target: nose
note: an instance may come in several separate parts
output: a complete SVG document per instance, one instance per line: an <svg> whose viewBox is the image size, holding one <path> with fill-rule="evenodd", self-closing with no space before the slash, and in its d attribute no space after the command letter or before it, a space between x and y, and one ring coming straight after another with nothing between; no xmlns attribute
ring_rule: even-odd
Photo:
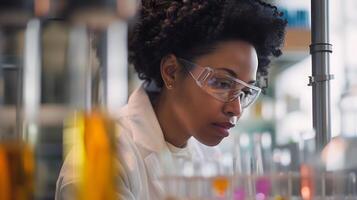
<svg viewBox="0 0 357 200"><path fill-rule="evenodd" d="M231 117L235 116L239 118L242 114L243 110L241 103L240 98L236 98L235 100L225 103L223 107L223 111L226 116Z"/></svg>

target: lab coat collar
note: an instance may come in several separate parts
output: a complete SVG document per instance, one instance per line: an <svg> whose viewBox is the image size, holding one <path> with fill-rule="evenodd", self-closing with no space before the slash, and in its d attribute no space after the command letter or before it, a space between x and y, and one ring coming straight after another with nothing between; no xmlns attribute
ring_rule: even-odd
<svg viewBox="0 0 357 200"><path fill-rule="evenodd" d="M135 142L136 143L151 151L159 153L167 149L162 130L160 126L157 118L147 93L145 83L133 92L129 99L128 104L128 111L133 123L131 127L132 129L132 136Z"/></svg>

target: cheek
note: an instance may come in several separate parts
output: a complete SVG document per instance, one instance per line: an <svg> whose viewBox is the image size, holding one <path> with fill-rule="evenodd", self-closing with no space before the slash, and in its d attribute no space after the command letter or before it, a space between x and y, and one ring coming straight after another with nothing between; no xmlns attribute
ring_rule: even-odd
<svg viewBox="0 0 357 200"><path fill-rule="evenodd" d="M221 103L205 92L192 81L187 81L181 85L182 87L179 92L177 101L180 109L182 113L182 119L187 128L191 131L196 132L201 132L200 130L205 128L208 124L212 123L215 118L220 115L222 108Z"/></svg>

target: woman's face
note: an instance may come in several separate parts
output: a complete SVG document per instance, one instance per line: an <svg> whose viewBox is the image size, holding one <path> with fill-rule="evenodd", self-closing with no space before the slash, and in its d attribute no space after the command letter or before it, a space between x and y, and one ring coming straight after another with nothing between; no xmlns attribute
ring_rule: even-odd
<svg viewBox="0 0 357 200"><path fill-rule="evenodd" d="M173 108L176 116L185 132L194 137L202 143L206 145L213 146L219 144L223 138L228 136L228 130L234 125L229 122L232 117L240 117L243 111L239 99L226 103L218 100L203 90L189 74L181 74L175 81L175 85L171 93L174 97ZM204 67L208 66L215 69L219 69L247 83L255 82L258 63L257 54L255 49L251 44L241 41L226 41L218 44L214 51L206 55L197 58L193 62L200 66Z"/></svg>

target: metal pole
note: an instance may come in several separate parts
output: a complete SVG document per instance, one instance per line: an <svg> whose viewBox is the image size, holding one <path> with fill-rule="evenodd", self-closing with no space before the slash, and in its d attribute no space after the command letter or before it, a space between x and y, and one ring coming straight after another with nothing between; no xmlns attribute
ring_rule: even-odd
<svg viewBox="0 0 357 200"><path fill-rule="evenodd" d="M332 46L329 42L329 19L328 15L329 7L329 0L311 0L311 11L312 15L311 19L312 31L311 30L312 38L312 43L310 46L310 53L312 56L312 74L309 85L312 86L313 106L313 126L316 132L316 150L319 152L330 141L331 135L330 96L330 80L334 78L330 73L329 64L330 66L330 60L329 56L332 51Z"/></svg>

